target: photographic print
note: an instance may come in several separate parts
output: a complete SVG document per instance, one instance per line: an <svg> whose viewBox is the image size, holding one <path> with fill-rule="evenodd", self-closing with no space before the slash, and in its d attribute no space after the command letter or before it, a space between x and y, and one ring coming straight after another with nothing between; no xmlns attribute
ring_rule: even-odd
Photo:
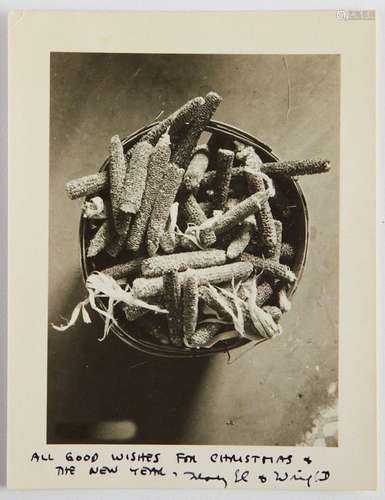
<svg viewBox="0 0 385 500"><path fill-rule="evenodd" d="M50 56L49 264L47 444L90 443L338 447L339 247L340 56L336 54L161 54L52 52Z"/></svg>

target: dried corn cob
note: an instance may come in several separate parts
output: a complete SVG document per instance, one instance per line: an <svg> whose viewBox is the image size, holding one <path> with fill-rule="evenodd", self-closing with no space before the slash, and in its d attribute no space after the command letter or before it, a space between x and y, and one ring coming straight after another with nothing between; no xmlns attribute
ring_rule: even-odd
<svg viewBox="0 0 385 500"><path fill-rule="evenodd" d="M278 220L274 220L275 227L276 231L276 235L277 239L275 248L274 249L274 254L272 255L272 259L278 262L280 261L281 250L282 246L282 223Z"/></svg>
<svg viewBox="0 0 385 500"><path fill-rule="evenodd" d="M165 306L168 311L167 320L170 340L173 345L180 346L183 344L181 328L181 282L177 271L171 269L165 272L163 276L163 291Z"/></svg>
<svg viewBox="0 0 385 500"><path fill-rule="evenodd" d="M295 254L295 250L293 246L291 244L284 242L286 243L282 243L280 255L280 259L285 263L291 263L292 259L293 259Z"/></svg>
<svg viewBox="0 0 385 500"><path fill-rule="evenodd" d="M256 301L256 305L260 307L261 307L270 299L273 294L273 289L272 284L267 281L264 282L257 286Z"/></svg>
<svg viewBox="0 0 385 500"><path fill-rule="evenodd" d="M218 333L223 329L223 325L219 323L204 323L196 329L194 333L191 336L189 340L189 346L191 347L198 348L203 347L212 342Z"/></svg>
<svg viewBox="0 0 385 500"><path fill-rule="evenodd" d="M128 321L134 321L139 318L149 313L150 309L140 307L140 306L132 304L128 305L126 305L122 308Z"/></svg>
<svg viewBox="0 0 385 500"><path fill-rule="evenodd" d="M253 230L256 226L255 216L249 216L244 222L238 231L236 236L227 247L227 257L230 259L234 259L239 257L246 248L249 243L250 242Z"/></svg>
<svg viewBox="0 0 385 500"><path fill-rule="evenodd" d="M164 253L169 254L174 253L177 244L176 233L176 225L178 214L179 203L175 202L170 209L169 217L168 217L165 229L160 239L160 247Z"/></svg>
<svg viewBox="0 0 385 500"><path fill-rule="evenodd" d="M207 268L191 270L189 272L194 274L198 279L199 285L210 283L215 284L227 282L233 280L240 280L248 278L253 271L253 265L249 262L236 262L220 266L216 266ZM145 299L146 298L161 296L163 292L162 289L162 278L157 277L155 278L137 278L133 283L133 292L136 297ZM179 273L182 283L185 278L187 271Z"/></svg>
<svg viewBox="0 0 385 500"><path fill-rule="evenodd" d="M190 223L198 226L202 224L208 220L203 210L198 202L196 198L193 194L190 194L184 198L180 203L180 209L181 215L184 220L187 224Z"/></svg>
<svg viewBox="0 0 385 500"><path fill-rule="evenodd" d="M138 251L144 239L148 223L157 194L162 181L165 169L167 167L171 152L170 145L170 138L168 134L163 134L156 145L152 154L149 160L146 183L141 203L140 209L134 217L132 222L127 241L127 248L134 252Z"/></svg>
<svg viewBox="0 0 385 500"><path fill-rule="evenodd" d="M198 315L198 300L199 296L198 291L198 277L189 271L187 271L183 281L182 288L183 319L183 335L187 342L188 342L195 331L197 325Z"/></svg>
<svg viewBox="0 0 385 500"><path fill-rule="evenodd" d="M110 195L112 212L115 228L119 235L123 233L119 223L120 209L120 205L122 197L122 193L126 171L126 159L123 150L122 144L118 135L115 135L111 138L110 149L111 158L109 166L109 173Z"/></svg>
<svg viewBox="0 0 385 500"><path fill-rule="evenodd" d="M214 209L220 210L224 210L228 198L234 158L234 152L229 150L223 149L219 149L217 156L217 174L215 180L215 186Z"/></svg>
<svg viewBox="0 0 385 500"><path fill-rule="evenodd" d="M277 322L281 319L282 315L282 312L278 307L274 306L264 306L263 309L266 312L271 315L275 322Z"/></svg>
<svg viewBox="0 0 385 500"><path fill-rule="evenodd" d="M259 209L260 205L267 199L268 195L267 190L262 192L259 192L252 195L247 198L234 207L229 209L228 211L217 217L209 219L199 227L199 230L210 228L216 235L224 233L241 222Z"/></svg>
<svg viewBox="0 0 385 500"><path fill-rule="evenodd" d="M186 133L176 145L171 158L171 161L182 168L186 168L191 158L192 153L197 144L199 138L201 134L217 108L222 100L220 96L214 92L209 92L204 99L204 104L199 108L197 110L194 120L189 127Z"/></svg>
<svg viewBox="0 0 385 500"><path fill-rule="evenodd" d="M270 257L274 255L274 250L277 244L277 236L274 221L268 199L263 203L261 203L260 209L256 215L259 229L260 227L262 243L266 249L267 256ZM250 149L246 157L246 164L245 175L250 191L254 193L264 191L265 187L264 180L260 174L260 170L262 162L259 157L255 152L253 148L245 148L242 153L248 149Z"/></svg>
<svg viewBox="0 0 385 500"><path fill-rule="evenodd" d="M262 172L268 175L273 175L282 174L290 176L298 176L312 174L317 174L327 172L330 170L330 162L327 160L301 160L299 161L280 161L268 163L264 163L261 167Z"/></svg>
<svg viewBox="0 0 385 500"><path fill-rule="evenodd" d="M87 257L94 257L109 245L112 240L114 236L114 232L110 222L108 219L104 221L90 242L87 251Z"/></svg>
<svg viewBox="0 0 385 500"><path fill-rule="evenodd" d="M197 147L194 152L191 160L188 166L184 176L183 184L187 191L191 191L196 192L204 175L208 165L208 149L207 145L203 145Z"/></svg>
<svg viewBox="0 0 385 500"><path fill-rule="evenodd" d="M216 266L224 264L226 261L226 252L222 250L210 249L203 251L183 252L169 255L157 256L150 258L144 259L142 263L141 270L144 277L153 277L160 276L171 269L178 271L184 271L189 268L193 269Z"/></svg>
<svg viewBox="0 0 385 500"><path fill-rule="evenodd" d="M68 197L73 200L82 197L93 195L99 193L103 189L108 186L109 181L108 178L108 171L104 171L96 174L93 174L69 181L66 185L66 192Z"/></svg>
<svg viewBox="0 0 385 500"><path fill-rule="evenodd" d="M197 97L192 99L186 103L180 108L154 126L150 131L149 130L142 139L149 142L153 145L155 145L160 137L169 129L169 133L173 134L188 123L192 121L200 108L204 105L205 101L203 97Z"/></svg>
<svg viewBox="0 0 385 500"><path fill-rule="evenodd" d="M193 194L189 194L181 203L181 212L182 216L187 224L192 224L196 226L199 226L207 221L207 218L205 214ZM200 242L206 248L211 246L216 242L216 237L214 233L209 229L208 229L201 232L199 236ZM183 247L190 248L192 244L194 249L195 246L191 240L185 239L181 241Z"/></svg>
<svg viewBox="0 0 385 500"><path fill-rule="evenodd" d="M155 255L158 250L161 236L163 233L171 207L174 202L177 193L183 178L184 170L177 167L176 165L170 164L165 170L162 186L160 188L153 207L149 221L146 236L147 245L146 246L148 254L151 256Z"/></svg>
<svg viewBox="0 0 385 500"><path fill-rule="evenodd" d="M276 278L281 279L287 282L292 283L296 281L296 277L289 267L279 263L271 259L266 259L249 254L245 252L241 255L241 262L248 262L252 263L256 271L256 272L263 271L267 272Z"/></svg>
<svg viewBox="0 0 385 500"><path fill-rule="evenodd" d="M153 150L153 146L149 142L141 141L133 146L130 159L128 163L122 192L120 208L122 212L127 213L134 214L139 210L146 183L147 172L147 168L150 156Z"/></svg>
<svg viewBox="0 0 385 500"><path fill-rule="evenodd" d="M213 171L206 172L203 177L200 183L200 190L205 190L212 187L213 186L216 179L217 174L216 170L211 170ZM244 174L244 167L242 166L240 167L233 167L231 171L231 178L233 179L242 177Z"/></svg>
<svg viewBox="0 0 385 500"><path fill-rule="evenodd" d="M228 300L224 295L219 292L214 288L204 285L199 287L199 299L210 308L215 311L222 320L232 322L232 316L233 308Z"/></svg>
<svg viewBox="0 0 385 500"><path fill-rule="evenodd" d="M144 258L136 258L126 263L122 263L102 270L103 273L113 277L116 280L129 276L136 275L140 275L141 271L141 265Z"/></svg>

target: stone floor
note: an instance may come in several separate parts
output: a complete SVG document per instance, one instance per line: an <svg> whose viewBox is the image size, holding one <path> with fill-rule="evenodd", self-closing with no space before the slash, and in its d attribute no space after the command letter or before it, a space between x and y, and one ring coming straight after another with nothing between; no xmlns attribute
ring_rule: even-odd
<svg viewBox="0 0 385 500"><path fill-rule="evenodd" d="M338 343L339 102L339 57L334 55L192 56L158 55L56 54L52 56L50 154L50 240L49 321L58 322L61 314L68 317L76 303L85 297L79 266L78 226L80 202L67 200L64 193L65 182L72 178L95 172L108 154L109 137L118 132L122 137L148 123L163 109L166 115L191 97L215 90L225 98L214 118L246 130L271 146L279 157L288 159L327 158L333 163L330 174L299 180L307 199L310 218L310 246L305 271L293 301L292 309L282 320L284 335L256 348L247 347L232 353L230 359L224 354L210 359L181 361L153 358L131 350L112 335L103 344L96 340L101 335L102 323L96 319L91 326L79 324L65 334L48 330L49 353L47 406L48 442L83 442L91 439L84 429L95 422L128 421L134 430L126 440L142 443L171 443L256 445L337 444L335 428L331 436L328 427L337 420Z"/></svg>

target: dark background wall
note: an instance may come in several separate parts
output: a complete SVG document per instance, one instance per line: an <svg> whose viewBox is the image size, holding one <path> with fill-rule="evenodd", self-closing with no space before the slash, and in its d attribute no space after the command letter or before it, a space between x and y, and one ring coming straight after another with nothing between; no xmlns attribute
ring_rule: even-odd
<svg viewBox="0 0 385 500"><path fill-rule="evenodd" d="M306 269L293 301L292 311L283 318L284 335L253 350L234 351L229 362L226 354L207 360L161 360L132 351L111 334L103 344L97 341L102 331L102 323L97 317L91 326L80 323L63 334L48 328L48 356L47 433L49 442L80 442L86 438L75 432L73 425L98 421L127 420L135 424L136 433L131 442L154 443L269 445L296 445L309 429L319 407L329 402L331 389L338 379L338 250L339 192L339 57L332 55L153 55L57 53L51 55L50 202L49 322L59 323L61 314L68 318L76 302L85 298L79 263L78 228L80 201L69 201L64 194L64 184L72 178L95 172L107 156L110 136L117 133L123 137L153 120L162 109L167 114L192 97L216 90L224 99L214 118L246 130L271 146L276 154L283 159L328 158L332 163L332 171L326 175L300 179L310 211L310 245Z"/></svg>

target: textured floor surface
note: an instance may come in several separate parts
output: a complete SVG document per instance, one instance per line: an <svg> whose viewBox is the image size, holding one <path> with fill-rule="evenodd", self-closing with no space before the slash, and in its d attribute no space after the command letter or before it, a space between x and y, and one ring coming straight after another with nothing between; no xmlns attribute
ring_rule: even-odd
<svg viewBox="0 0 385 500"><path fill-rule="evenodd" d="M214 90L225 98L214 118L246 130L271 146L274 152L282 159L329 158L333 170L326 175L300 179L310 212L310 247L304 275L294 298L292 310L283 320L284 335L256 348L236 351L210 359L177 361L152 358L130 350L113 335L100 344L102 324L99 320L90 326L78 325L66 333L48 332L48 441L53 442L78 442L89 439L85 431L92 422L124 420L129 422L131 442L160 443L271 445L322 444L335 446L337 442L335 428L332 439L326 439L319 427L327 423L324 413L332 408L334 427L337 418L336 403L338 380L338 267L339 121L339 56L192 56L56 54L52 56L50 155L50 240L49 321L60 322L60 315L69 316L74 305L84 297L79 262L78 227L80 202L66 200L64 183L71 178L95 172L107 156L109 139L115 133L124 136L150 122L162 109L167 114L190 98Z"/></svg>

